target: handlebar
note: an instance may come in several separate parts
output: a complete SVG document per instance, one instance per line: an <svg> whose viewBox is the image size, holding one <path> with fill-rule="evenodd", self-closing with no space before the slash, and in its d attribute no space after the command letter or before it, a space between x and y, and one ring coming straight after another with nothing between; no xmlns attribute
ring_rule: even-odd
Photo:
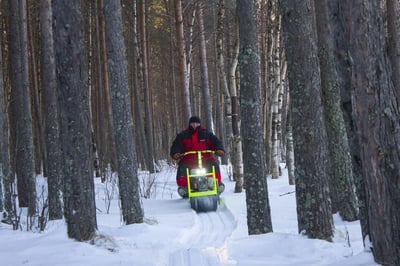
<svg viewBox="0 0 400 266"><path fill-rule="evenodd" d="M199 168L202 168L203 167L202 160L202 154L209 153L209 154L213 154L216 152L212 150L203 150L201 151L188 151L182 154L181 153L182 157L183 157L190 154L194 154L197 155L198 165Z"/></svg>
<svg viewBox="0 0 400 266"><path fill-rule="evenodd" d="M188 151L183 153L182 156L188 155L191 154L197 154L202 153L200 154L207 153L213 154L216 152L212 150L203 150L201 151Z"/></svg>

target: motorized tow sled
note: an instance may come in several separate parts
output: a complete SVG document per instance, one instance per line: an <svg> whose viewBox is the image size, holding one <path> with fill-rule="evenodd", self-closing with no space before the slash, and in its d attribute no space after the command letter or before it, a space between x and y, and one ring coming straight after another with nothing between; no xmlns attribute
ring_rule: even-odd
<svg viewBox="0 0 400 266"><path fill-rule="evenodd" d="M187 188L187 191L179 191L180 190L186 190L184 187L179 187L177 192L182 195L182 194L187 193L187 198L188 196L190 202L191 208L197 212L203 212L216 211L218 206L219 200L219 195L223 190L223 185L221 182L220 186L217 181L216 174L215 165L210 165L205 167L203 164L203 154L208 153L214 154L214 151L210 150L206 150L202 151L189 151L184 153L183 156L190 155L197 155L197 167L190 167L190 166L186 168Z"/></svg>

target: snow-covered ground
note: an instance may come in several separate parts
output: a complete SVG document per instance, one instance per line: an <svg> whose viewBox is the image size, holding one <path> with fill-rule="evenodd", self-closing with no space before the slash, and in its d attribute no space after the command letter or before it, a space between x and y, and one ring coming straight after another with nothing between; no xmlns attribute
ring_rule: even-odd
<svg viewBox="0 0 400 266"><path fill-rule="evenodd" d="M362 242L359 222L343 222L338 216L334 216L336 230L333 242L309 239L297 233L297 223L294 187L289 185L286 170L283 176L276 180L268 179L269 195L274 233L249 236L247 232L245 193L233 193L234 183L229 181L225 165L221 167L226 188L217 212L195 214L187 200L180 199L176 192L175 181L175 169L166 165L156 176L151 199L142 199L145 215L145 224L122 225L116 194L112 194L113 182L102 183L96 178L96 200L99 235L92 244L75 241L67 238L65 222L61 221L52 221L48 223L45 231L41 233L23 230L13 231L9 225L0 224L0 266L45 266L49 265L100 266L130 265L137 266L163 265L178 266L220 266L239 265L243 266L322 265L352 266L357 265L377 265L373 260L372 254L364 250ZM106 200L105 194L111 196L111 201Z"/></svg>

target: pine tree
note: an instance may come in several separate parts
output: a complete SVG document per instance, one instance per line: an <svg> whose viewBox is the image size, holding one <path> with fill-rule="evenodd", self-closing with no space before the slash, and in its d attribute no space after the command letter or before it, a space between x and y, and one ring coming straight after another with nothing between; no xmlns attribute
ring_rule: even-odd
<svg viewBox="0 0 400 266"><path fill-rule="evenodd" d="M288 67L288 75L290 90L290 109L292 121L296 186L296 192L298 223L299 232L303 233L312 238L331 240L333 233L333 221L330 202L327 169L327 139L323 117L323 113L321 97L321 83L316 41L317 36L314 22L313 1L307 0L296 0L291 2L285 1L281 2L282 12L284 42Z"/></svg>
<svg viewBox="0 0 400 266"><path fill-rule="evenodd" d="M268 195L268 190L266 176L266 169L264 149L264 141L262 137L262 127L261 123L262 119L259 77L260 73L259 68L259 56L258 52L256 18L255 5L249 3L245 0L239 0L237 3L237 12L239 19L240 52L239 57L241 99L240 97L242 120L241 130L243 139L243 148L244 178L246 189L247 221L249 234L259 234L272 232L272 225Z"/></svg>
<svg viewBox="0 0 400 266"><path fill-rule="evenodd" d="M139 223L143 223L143 212L140 199L139 190L139 183L137 173L136 159L133 132L133 124L130 93L128 84L126 52L123 34L122 21L121 6L119 1L105 1L104 5L105 9L106 34L108 58L108 62L110 73L110 90L113 118L113 130L117 153L117 169L119 184L119 189L122 207L123 219L126 224Z"/></svg>
<svg viewBox="0 0 400 266"><path fill-rule="evenodd" d="M83 25L83 13L81 2L65 0L54 0L53 5L53 14L56 19L54 34L54 41L57 79L60 92L59 98L60 104L60 119L61 145L64 165L63 170L63 185L64 215L67 225L68 236L79 241L85 241L94 237L97 227L94 191L92 137L90 127L89 95L87 59Z"/></svg>

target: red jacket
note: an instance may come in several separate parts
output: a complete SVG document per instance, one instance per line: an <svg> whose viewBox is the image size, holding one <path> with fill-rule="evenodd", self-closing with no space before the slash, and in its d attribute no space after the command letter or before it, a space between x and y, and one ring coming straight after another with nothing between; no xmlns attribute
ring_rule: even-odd
<svg viewBox="0 0 400 266"><path fill-rule="evenodd" d="M170 151L170 155L172 156L177 153L182 154L189 151L218 150L224 150L222 141L217 138L214 134L203 127L198 127L194 130L190 125L188 128L177 135L171 147ZM183 157L180 162L181 163L185 162L191 164L197 162L197 154L191 154ZM204 161L216 161L215 157L211 154L206 153L202 155Z"/></svg>

